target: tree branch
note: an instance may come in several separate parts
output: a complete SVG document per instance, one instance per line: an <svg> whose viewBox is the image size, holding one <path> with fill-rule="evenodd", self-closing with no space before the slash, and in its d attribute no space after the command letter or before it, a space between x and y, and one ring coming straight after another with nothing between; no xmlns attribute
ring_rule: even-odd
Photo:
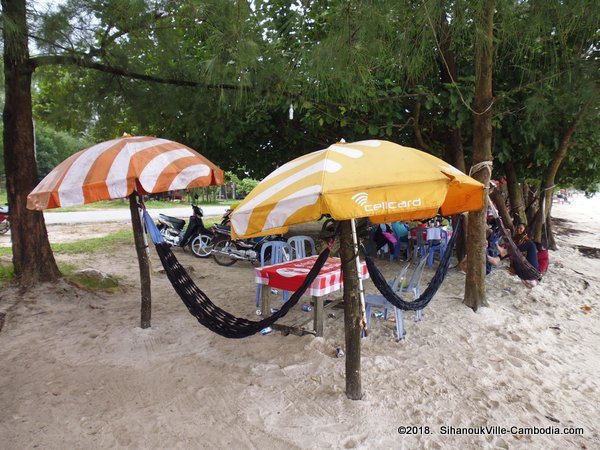
<svg viewBox="0 0 600 450"><path fill-rule="evenodd" d="M112 67L92 60L87 56L65 55L47 55L30 58L30 67L32 71L41 66L54 65L73 65L81 67L88 68L103 72L126 77L134 79L178 86L201 87L212 89L239 90L243 89L241 86L223 83L217 84L210 84L198 81L164 78L156 76L143 74L116 67Z"/></svg>

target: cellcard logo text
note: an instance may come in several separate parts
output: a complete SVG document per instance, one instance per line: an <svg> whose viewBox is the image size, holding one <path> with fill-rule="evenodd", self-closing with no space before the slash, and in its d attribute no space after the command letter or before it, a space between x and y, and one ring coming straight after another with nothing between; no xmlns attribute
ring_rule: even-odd
<svg viewBox="0 0 600 450"><path fill-rule="evenodd" d="M386 201L378 203L369 203L368 198L368 194L364 192L360 192L352 196L352 199L367 212L374 212L384 210L388 210L401 209L413 207L418 207L422 206L422 199L420 198L397 201Z"/></svg>

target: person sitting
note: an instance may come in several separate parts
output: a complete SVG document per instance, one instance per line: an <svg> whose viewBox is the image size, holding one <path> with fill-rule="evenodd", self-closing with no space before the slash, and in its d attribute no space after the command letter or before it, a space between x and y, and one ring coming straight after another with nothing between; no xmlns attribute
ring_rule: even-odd
<svg viewBox="0 0 600 450"><path fill-rule="evenodd" d="M391 224L392 229L395 236L400 242L408 242L409 229L406 224L396 221Z"/></svg>
<svg viewBox="0 0 600 450"><path fill-rule="evenodd" d="M539 270L537 251L536 245L530 239L526 231L526 227L523 223L519 223L517 226L515 235L513 236L513 240L518 249L526 258L529 263L534 267Z"/></svg>
<svg viewBox="0 0 600 450"><path fill-rule="evenodd" d="M405 260L408 259L409 249L409 228L407 224L400 222L396 221L391 224L392 231L397 240L397 243L393 245L392 254L393 259L398 259L401 250L403 250Z"/></svg>
<svg viewBox="0 0 600 450"><path fill-rule="evenodd" d="M499 245L500 239L500 235L489 226L486 232L486 240L487 244L486 251L486 275L490 274L493 267L499 266L501 260L506 254L506 249ZM466 274L467 268L467 255L459 262L459 269Z"/></svg>
<svg viewBox="0 0 600 450"><path fill-rule="evenodd" d="M515 232L513 235L513 242L514 242L516 246L518 246L524 243L528 240L529 240L529 237L527 233L525 224L521 222L517 222Z"/></svg>

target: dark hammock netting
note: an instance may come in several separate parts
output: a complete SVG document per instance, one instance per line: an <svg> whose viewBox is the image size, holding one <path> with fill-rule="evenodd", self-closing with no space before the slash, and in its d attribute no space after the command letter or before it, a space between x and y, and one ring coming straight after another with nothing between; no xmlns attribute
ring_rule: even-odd
<svg viewBox="0 0 600 450"><path fill-rule="evenodd" d="M315 279L326 261L330 252L328 247L321 253L299 289L293 293L280 309L269 317L259 321L253 321L236 317L215 305L202 290L198 288L171 251L168 243L155 243L157 252L168 277L174 288L190 312L200 323L214 332L226 338L242 338L250 336L271 325L288 313L291 308L297 304L300 298Z"/></svg>
<svg viewBox="0 0 600 450"><path fill-rule="evenodd" d="M510 234L503 224L502 220L499 215L495 205L488 195L488 203L491 207L495 223L495 227L500 231L503 236L504 242L509 245L506 247L511 264L516 274L523 280L541 280L542 276L541 272L529 263L525 256L522 254L514 242Z"/></svg>
<svg viewBox="0 0 600 450"><path fill-rule="evenodd" d="M511 264L516 274L523 280L541 280L542 276L538 269L531 265L524 255L523 255L514 242L509 232L503 225L501 218L494 214L494 219L496 227L502 234L504 242L508 244L506 247Z"/></svg>
<svg viewBox="0 0 600 450"><path fill-rule="evenodd" d="M427 288L418 298L411 302L404 301L391 287L382 273L376 266L372 258L365 253L366 264L371 278L374 284L387 301L397 308L407 311L416 311L426 307L438 290L446 276L450 263L450 259L455 241L458 235L458 231L462 222L462 216L461 214L456 222L455 230L440 261L439 265Z"/></svg>

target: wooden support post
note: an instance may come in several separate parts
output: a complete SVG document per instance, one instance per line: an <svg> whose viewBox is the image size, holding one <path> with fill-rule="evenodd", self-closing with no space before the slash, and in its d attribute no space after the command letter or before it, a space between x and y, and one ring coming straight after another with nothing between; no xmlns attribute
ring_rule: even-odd
<svg viewBox="0 0 600 450"><path fill-rule="evenodd" d="M151 327L151 283L149 263L148 253L146 250L146 246L144 238L144 234L136 199L137 193L133 192L130 196L130 210L131 214L135 246L139 265L141 289L141 318L140 325L143 329Z"/></svg>
<svg viewBox="0 0 600 450"><path fill-rule="evenodd" d="M340 252L343 275L344 323L345 327L346 379L346 395L350 399L359 401L362 397L360 358L361 358L360 348L362 316L360 298L358 290L358 274L353 244L351 224L349 220L340 221Z"/></svg>
<svg viewBox="0 0 600 450"><path fill-rule="evenodd" d="M324 333L324 328L323 324L324 320L324 301L322 296L320 297L313 296L314 312L314 322L313 326L317 337L322 337Z"/></svg>
<svg viewBox="0 0 600 450"><path fill-rule="evenodd" d="M270 308L271 310L271 289L268 284L263 284L261 288L261 313L263 318L271 315Z"/></svg>

